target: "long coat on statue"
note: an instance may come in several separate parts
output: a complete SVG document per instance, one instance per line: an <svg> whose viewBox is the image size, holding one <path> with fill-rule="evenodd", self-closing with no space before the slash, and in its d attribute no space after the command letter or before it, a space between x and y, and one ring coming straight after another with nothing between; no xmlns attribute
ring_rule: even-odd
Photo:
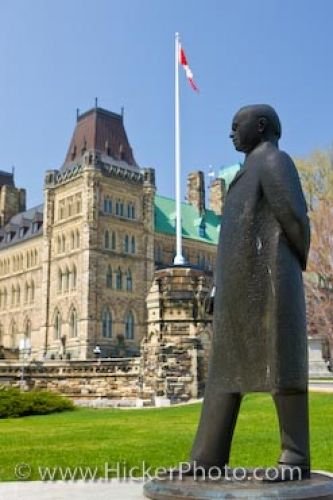
<svg viewBox="0 0 333 500"><path fill-rule="evenodd" d="M208 378L208 384L223 392L280 391L305 391L307 387L307 345L305 303L302 273L306 266L310 240L310 232L306 204L297 171L290 157L271 143L263 143L251 152L230 186L226 199L221 227L216 266L216 288L213 323L214 330Z"/></svg>

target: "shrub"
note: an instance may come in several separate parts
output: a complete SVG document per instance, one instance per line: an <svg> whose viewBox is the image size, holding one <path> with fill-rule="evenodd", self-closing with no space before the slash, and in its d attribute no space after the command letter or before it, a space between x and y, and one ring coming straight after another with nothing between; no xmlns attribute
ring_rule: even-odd
<svg viewBox="0 0 333 500"><path fill-rule="evenodd" d="M73 410L75 407L72 401L65 397L59 394L47 391L39 390L34 390L27 392L21 392L18 388L8 387L0 387L0 418L17 417L31 415L41 415L69 410Z"/></svg>

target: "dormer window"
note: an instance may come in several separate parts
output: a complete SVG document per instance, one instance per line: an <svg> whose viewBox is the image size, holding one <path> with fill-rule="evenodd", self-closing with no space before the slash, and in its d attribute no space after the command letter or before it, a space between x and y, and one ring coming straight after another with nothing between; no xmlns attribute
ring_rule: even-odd
<svg viewBox="0 0 333 500"><path fill-rule="evenodd" d="M33 223L32 228L32 232L34 233L38 232L39 228L40 230L41 223L36 221L34 222Z"/></svg>
<svg viewBox="0 0 333 500"><path fill-rule="evenodd" d="M206 229L205 224L203 224L199 226L199 237L204 238L206 237Z"/></svg>
<svg viewBox="0 0 333 500"><path fill-rule="evenodd" d="M24 227L20 227L19 230L19 237L22 238L25 236L27 229L27 228L23 226Z"/></svg>

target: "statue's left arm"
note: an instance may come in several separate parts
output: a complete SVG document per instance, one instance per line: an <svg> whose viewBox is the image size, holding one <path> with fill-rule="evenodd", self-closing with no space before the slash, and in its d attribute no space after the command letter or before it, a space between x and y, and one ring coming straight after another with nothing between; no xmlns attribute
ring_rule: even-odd
<svg viewBox="0 0 333 500"><path fill-rule="evenodd" d="M305 270L306 266L310 243L310 228L309 219L307 213L307 207L297 170L292 160L286 153L277 150L272 154L270 154L263 164L260 170L260 178L263 192L290 245L297 255L299 259L302 269Z"/></svg>

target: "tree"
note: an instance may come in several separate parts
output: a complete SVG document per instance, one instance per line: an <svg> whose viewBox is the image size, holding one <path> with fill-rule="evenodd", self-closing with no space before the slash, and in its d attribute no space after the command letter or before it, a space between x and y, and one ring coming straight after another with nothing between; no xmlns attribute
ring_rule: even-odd
<svg viewBox="0 0 333 500"><path fill-rule="evenodd" d="M333 234L332 230L333 226L333 155L332 150L314 152L308 158L296 160L296 164L298 169L308 205L311 224L311 246L308 265L308 272L305 280L307 303L309 332L313 334L320 334L327 339L332 354L333 352Z"/></svg>

